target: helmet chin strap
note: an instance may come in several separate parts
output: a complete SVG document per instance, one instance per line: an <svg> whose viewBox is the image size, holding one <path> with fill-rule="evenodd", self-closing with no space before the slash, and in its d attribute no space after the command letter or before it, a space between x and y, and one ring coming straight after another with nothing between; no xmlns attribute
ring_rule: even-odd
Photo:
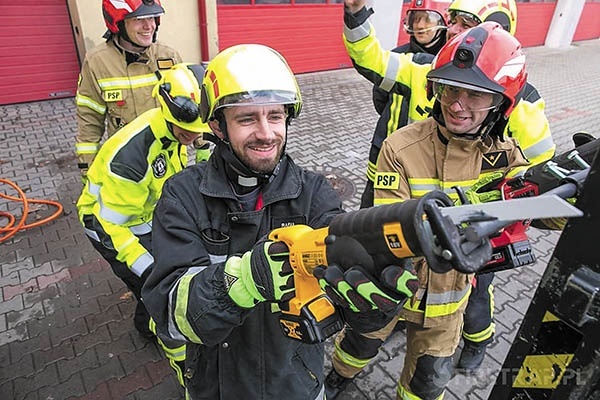
<svg viewBox="0 0 600 400"><path fill-rule="evenodd" d="M446 30L444 29L437 29L435 34L429 42L422 44L417 42L420 46L426 49L434 44L441 39L442 35L442 34L446 35ZM411 35L412 38L415 35Z"/></svg>

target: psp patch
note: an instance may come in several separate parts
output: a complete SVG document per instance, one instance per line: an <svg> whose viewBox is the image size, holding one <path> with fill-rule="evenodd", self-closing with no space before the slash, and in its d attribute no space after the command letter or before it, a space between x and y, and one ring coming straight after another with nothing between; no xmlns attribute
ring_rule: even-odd
<svg viewBox="0 0 600 400"><path fill-rule="evenodd" d="M123 99L123 95L122 90L108 90L103 92L103 98L105 102L113 102L122 101Z"/></svg>
<svg viewBox="0 0 600 400"><path fill-rule="evenodd" d="M154 160L151 165L153 172L154 177L157 178L161 178L165 176L167 169L167 163L164 154L159 154Z"/></svg>
<svg viewBox="0 0 600 400"><path fill-rule="evenodd" d="M378 189L395 190L399 188L400 178L399 174L396 172L377 172L375 176L374 189Z"/></svg>

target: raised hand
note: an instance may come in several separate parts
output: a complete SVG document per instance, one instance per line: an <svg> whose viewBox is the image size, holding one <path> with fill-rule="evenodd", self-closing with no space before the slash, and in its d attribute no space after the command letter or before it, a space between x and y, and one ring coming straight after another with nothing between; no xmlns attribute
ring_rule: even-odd
<svg viewBox="0 0 600 400"><path fill-rule="evenodd" d="M358 12L361 8L365 6L367 2L366 0L345 0L344 2L346 7L350 12L354 13Z"/></svg>

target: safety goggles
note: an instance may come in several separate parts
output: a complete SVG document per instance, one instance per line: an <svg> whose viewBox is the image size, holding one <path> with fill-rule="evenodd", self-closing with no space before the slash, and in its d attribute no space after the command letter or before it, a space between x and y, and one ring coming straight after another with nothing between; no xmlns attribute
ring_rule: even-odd
<svg viewBox="0 0 600 400"><path fill-rule="evenodd" d="M404 21L404 29L409 34L425 33L431 31L442 29L446 29L445 23L442 17L438 12L425 10L412 10L407 12L407 17ZM415 27L416 23L420 27Z"/></svg>
<svg viewBox="0 0 600 400"><path fill-rule="evenodd" d="M444 106L448 107L457 102L464 111L476 112L490 110L500 106L504 98L501 94L489 91L477 90L434 82L433 88L436 99Z"/></svg>
<svg viewBox="0 0 600 400"><path fill-rule="evenodd" d="M451 10L449 13L449 24L451 25L460 24L466 27L471 28L476 26L480 24L481 20L473 14L461 11Z"/></svg>

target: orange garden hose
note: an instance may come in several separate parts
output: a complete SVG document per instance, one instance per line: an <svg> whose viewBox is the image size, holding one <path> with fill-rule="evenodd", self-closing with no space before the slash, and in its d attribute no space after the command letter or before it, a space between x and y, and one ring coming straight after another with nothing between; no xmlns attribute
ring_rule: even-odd
<svg viewBox="0 0 600 400"><path fill-rule="evenodd" d="M4 242L16 234L18 231L28 229L39 226L55 219L63 213L63 206L59 202L47 200L40 200L28 199L20 188L13 182L7 179L0 178L0 184L6 184L12 187L17 192L19 197L14 197L0 192L0 198L21 202L23 207L22 214L17 224L15 225L16 218L8 212L0 211L0 219L4 218L8 219L8 223L4 226L0 226L0 243ZM47 204L56 207L57 209L53 214L47 217L30 224L26 224L27 217L29 212L29 203Z"/></svg>

